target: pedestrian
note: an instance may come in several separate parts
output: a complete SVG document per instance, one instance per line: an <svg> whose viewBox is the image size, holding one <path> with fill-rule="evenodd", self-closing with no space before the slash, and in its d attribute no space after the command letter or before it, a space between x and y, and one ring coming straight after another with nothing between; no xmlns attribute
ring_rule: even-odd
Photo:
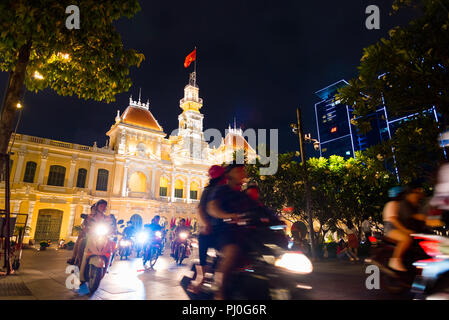
<svg viewBox="0 0 449 320"><path fill-rule="evenodd" d="M371 229L371 223L369 220L369 219L368 215L365 215L361 227L362 225L362 231L365 237L365 242L370 243L369 238L372 234Z"/></svg>
<svg viewBox="0 0 449 320"><path fill-rule="evenodd" d="M340 240L337 247L337 258L341 259L345 256L347 256L348 257L350 261L354 261L356 257L350 252L346 243L343 239L340 239Z"/></svg>
<svg viewBox="0 0 449 320"><path fill-rule="evenodd" d="M352 222L348 221L346 224L347 228L346 230L346 234L348 238L348 247L350 252L354 257L354 259L358 261L359 260L358 255L358 245L359 245L356 231L354 226Z"/></svg>

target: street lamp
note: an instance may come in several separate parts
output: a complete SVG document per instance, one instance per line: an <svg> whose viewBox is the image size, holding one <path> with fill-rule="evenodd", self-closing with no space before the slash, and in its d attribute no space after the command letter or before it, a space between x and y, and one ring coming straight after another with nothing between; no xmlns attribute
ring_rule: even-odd
<svg viewBox="0 0 449 320"><path fill-rule="evenodd" d="M317 139L312 139L310 134L304 135L303 131L301 113L299 108L297 108L297 124L292 124L290 125L292 129L293 133L297 134L299 138L300 149L300 153L302 165L304 172L304 183L306 203L306 213L308 218L309 232L310 243L312 259L316 257L314 242L313 232L313 220L310 202L311 202L310 195L310 190L308 180L308 176L304 142L313 143L315 150L319 150L320 143Z"/></svg>

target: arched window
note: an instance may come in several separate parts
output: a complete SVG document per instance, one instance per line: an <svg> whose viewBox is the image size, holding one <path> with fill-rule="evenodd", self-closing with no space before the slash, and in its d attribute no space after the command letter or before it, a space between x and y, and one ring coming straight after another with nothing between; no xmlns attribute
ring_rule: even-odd
<svg viewBox="0 0 449 320"><path fill-rule="evenodd" d="M101 191L107 191L108 179L108 174L109 174L108 170L104 169L99 169L98 172L97 179L96 190Z"/></svg>
<svg viewBox="0 0 449 320"><path fill-rule="evenodd" d="M167 196L168 192L168 179L163 177L161 177L160 180L160 186L159 195L162 196Z"/></svg>
<svg viewBox="0 0 449 320"><path fill-rule="evenodd" d="M133 214L135 215L131 216L130 221L132 224L135 230L141 229L142 227L143 222L142 217L138 214Z"/></svg>
<svg viewBox="0 0 449 320"><path fill-rule="evenodd" d="M184 185L183 181L179 180L176 180L175 183L175 197L178 198L183 198L183 191Z"/></svg>
<svg viewBox="0 0 449 320"><path fill-rule="evenodd" d="M190 199L194 199L196 200L198 199L199 185L198 183L194 181L194 182L191 183L190 188Z"/></svg>
<svg viewBox="0 0 449 320"><path fill-rule="evenodd" d="M62 166L56 165L52 165L54 166L50 166L50 169L48 178L47 185L60 186L64 186L64 184L66 168Z"/></svg>
<svg viewBox="0 0 449 320"><path fill-rule="evenodd" d="M34 182L34 180L37 164L34 162L30 161L26 163L25 173L24 175L23 182L32 183Z"/></svg>
<svg viewBox="0 0 449 320"><path fill-rule="evenodd" d="M85 188L85 184L87 175L87 170L83 168L80 168L78 171L77 182L76 187L79 188Z"/></svg>

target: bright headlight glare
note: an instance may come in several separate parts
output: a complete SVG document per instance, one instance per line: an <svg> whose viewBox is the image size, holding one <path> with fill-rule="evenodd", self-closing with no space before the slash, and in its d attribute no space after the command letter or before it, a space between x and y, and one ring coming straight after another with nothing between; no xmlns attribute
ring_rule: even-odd
<svg viewBox="0 0 449 320"><path fill-rule="evenodd" d="M161 238L162 237L162 233L160 231L156 231L155 234L156 237Z"/></svg>
<svg viewBox="0 0 449 320"><path fill-rule="evenodd" d="M186 239L188 236L188 234L184 232L183 232L179 234L179 237L182 239Z"/></svg>
<svg viewBox="0 0 449 320"><path fill-rule="evenodd" d="M141 232L140 233L139 232L137 236L137 240L139 243L143 243L147 240L148 236L145 232Z"/></svg>
<svg viewBox="0 0 449 320"><path fill-rule="evenodd" d="M103 236L107 234L109 230L107 226L103 224L99 224L101 225L97 225L95 229L95 234L99 236Z"/></svg>
<svg viewBox="0 0 449 320"><path fill-rule="evenodd" d="M286 253L281 256L281 258L276 260L275 266L285 269L292 272L304 274L310 273L314 270L311 262L304 254L300 253Z"/></svg>

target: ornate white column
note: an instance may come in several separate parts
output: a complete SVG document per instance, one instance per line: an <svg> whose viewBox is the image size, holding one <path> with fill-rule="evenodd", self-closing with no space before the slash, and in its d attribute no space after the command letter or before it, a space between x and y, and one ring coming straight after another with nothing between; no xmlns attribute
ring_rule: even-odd
<svg viewBox="0 0 449 320"><path fill-rule="evenodd" d="M187 191L186 199L187 203L190 203L191 202L190 195L190 189L191 179L191 175L189 172L187 179L187 184L186 193Z"/></svg>
<svg viewBox="0 0 449 320"><path fill-rule="evenodd" d="M38 179L38 184L43 184L43 182L46 166L48 155L48 153L43 153L41 156L41 160L39 172Z"/></svg>
<svg viewBox="0 0 449 320"><path fill-rule="evenodd" d="M155 181L156 169L154 166L152 169L151 177L152 175L151 180L151 194L153 199L155 198L156 192L155 187L156 189L155 185Z"/></svg>
<svg viewBox="0 0 449 320"><path fill-rule="evenodd" d="M77 160L77 156L75 155L73 155L71 160L71 164L69 173L68 184L68 188L72 188L73 186L75 172L75 168Z"/></svg>
<svg viewBox="0 0 449 320"><path fill-rule="evenodd" d="M67 237L71 237L72 235L72 233L74 221L76 209L77 204L70 204L70 212L69 223L67 233Z"/></svg>
<svg viewBox="0 0 449 320"><path fill-rule="evenodd" d="M93 191L93 186L95 171L96 162L96 158L92 158L89 172L88 189L92 191Z"/></svg>
<svg viewBox="0 0 449 320"><path fill-rule="evenodd" d="M35 205L35 201L29 201L29 204L28 217L26 226L30 228L31 228L31 224L33 216L34 207ZM25 235L28 236L30 235L30 230L26 231Z"/></svg>
<svg viewBox="0 0 449 320"><path fill-rule="evenodd" d="M128 176L129 167L128 163L127 165L126 163L124 167L124 172L122 186L122 197L126 197L127 195Z"/></svg>
<svg viewBox="0 0 449 320"><path fill-rule="evenodd" d="M174 202L175 200L175 178L176 172L174 168L173 168L171 180L171 201Z"/></svg>
<svg viewBox="0 0 449 320"><path fill-rule="evenodd" d="M25 153L24 151L18 151L18 160L15 172L14 179L14 183L18 183L20 182L21 174L23 166Z"/></svg>

